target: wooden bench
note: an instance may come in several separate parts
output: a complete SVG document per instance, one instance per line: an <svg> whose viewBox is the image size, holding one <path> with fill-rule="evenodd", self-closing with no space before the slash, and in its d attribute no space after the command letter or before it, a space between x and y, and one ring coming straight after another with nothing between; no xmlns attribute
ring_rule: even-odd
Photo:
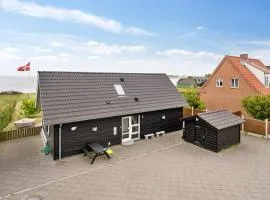
<svg viewBox="0 0 270 200"><path fill-rule="evenodd" d="M144 135L145 139L148 140L150 138L148 137L153 138L155 134L151 133L152 134L148 134Z"/></svg>
<svg viewBox="0 0 270 200"><path fill-rule="evenodd" d="M90 158L92 158L94 155L94 153L90 152L88 149L84 148L82 150L84 154L84 156L86 156Z"/></svg>
<svg viewBox="0 0 270 200"><path fill-rule="evenodd" d="M159 131L161 132L157 132L155 133L156 137L163 136L165 133L165 131Z"/></svg>

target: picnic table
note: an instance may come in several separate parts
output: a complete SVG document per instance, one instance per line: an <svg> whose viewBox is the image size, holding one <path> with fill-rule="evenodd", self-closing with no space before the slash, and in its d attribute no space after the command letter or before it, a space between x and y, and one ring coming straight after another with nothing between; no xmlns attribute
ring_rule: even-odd
<svg viewBox="0 0 270 200"><path fill-rule="evenodd" d="M96 158L96 157L104 155L106 155L109 160L110 158L110 157L108 153L107 152L108 148L103 146L100 144L96 142L92 143L88 143L87 146L91 149L92 149L95 154L93 158L92 159L91 164L93 164Z"/></svg>

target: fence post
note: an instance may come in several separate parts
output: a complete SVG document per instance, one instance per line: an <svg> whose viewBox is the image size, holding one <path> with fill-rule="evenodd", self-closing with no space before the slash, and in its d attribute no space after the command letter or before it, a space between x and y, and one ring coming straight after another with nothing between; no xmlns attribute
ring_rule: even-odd
<svg viewBox="0 0 270 200"><path fill-rule="evenodd" d="M265 119L265 137L267 141L268 138L268 119Z"/></svg>
<svg viewBox="0 0 270 200"><path fill-rule="evenodd" d="M191 109L191 113L193 117L194 111L194 107L192 105Z"/></svg>
<svg viewBox="0 0 270 200"><path fill-rule="evenodd" d="M244 121L241 125L241 131L244 132ZM244 115L242 115L242 119L244 120Z"/></svg>

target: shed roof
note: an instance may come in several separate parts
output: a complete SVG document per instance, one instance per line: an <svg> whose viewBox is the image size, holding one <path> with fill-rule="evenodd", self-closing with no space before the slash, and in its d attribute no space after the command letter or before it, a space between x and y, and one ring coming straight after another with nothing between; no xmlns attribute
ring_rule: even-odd
<svg viewBox="0 0 270 200"><path fill-rule="evenodd" d="M95 119L146 112L167 109L182 107L188 105L176 89L169 79L166 74L151 74L129 73L101 73L79 72L47 72L43 71L38 73L38 97L41 97L36 102L40 102L43 112L44 125L65 123ZM114 85L121 84L126 96L118 96Z"/></svg>
<svg viewBox="0 0 270 200"><path fill-rule="evenodd" d="M236 116L230 112L225 110L219 110L217 111L207 112L198 114L199 117L214 127L219 130L236 125L243 123L245 121L240 117Z"/></svg>

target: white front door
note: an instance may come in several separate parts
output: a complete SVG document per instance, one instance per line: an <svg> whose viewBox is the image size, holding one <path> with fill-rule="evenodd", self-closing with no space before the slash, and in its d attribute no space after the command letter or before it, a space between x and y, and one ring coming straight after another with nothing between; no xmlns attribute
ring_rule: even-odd
<svg viewBox="0 0 270 200"><path fill-rule="evenodd" d="M135 140L140 139L140 116L138 115L132 115L134 116L123 117L122 120L122 142L128 141L131 140Z"/></svg>

